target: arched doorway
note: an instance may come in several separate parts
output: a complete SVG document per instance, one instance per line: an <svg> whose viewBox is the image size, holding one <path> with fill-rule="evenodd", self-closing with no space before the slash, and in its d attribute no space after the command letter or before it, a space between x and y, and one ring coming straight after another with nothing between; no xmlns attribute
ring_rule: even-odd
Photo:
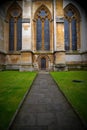
<svg viewBox="0 0 87 130"><path fill-rule="evenodd" d="M41 60L41 70L45 70L46 68L46 60L47 59L43 58Z"/></svg>
<svg viewBox="0 0 87 130"><path fill-rule="evenodd" d="M48 55L44 54L40 54L37 58L38 64L38 69L41 70L47 70L45 71L49 70L50 66L50 57Z"/></svg>

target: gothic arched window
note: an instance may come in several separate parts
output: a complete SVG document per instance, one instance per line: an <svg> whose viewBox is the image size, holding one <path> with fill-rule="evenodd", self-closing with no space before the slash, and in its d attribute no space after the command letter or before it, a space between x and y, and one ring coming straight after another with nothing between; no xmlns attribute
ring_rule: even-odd
<svg viewBox="0 0 87 130"><path fill-rule="evenodd" d="M65 42L65 50L74 50L72 51L77 50L80 48L80 16L78 10L71 4L69 4L66 8L65 6L64 13L64 17L65 15L64 20L64 30L65 30L64 34Z"/></svg>
<svg viewBox="0 0 87 130"><path fill-rule="evenodd" d="M8 14L9 28L9 51L17 51L21 50L22 44L22 24L21 11L22 13L21 9L17 3L15 3L12 5L11 6L8 10Z"/></svg>
<svg viewBox="0 0 87 130"><path fill-rule="evenodd" d="M41 6L36 12L35 14L36 28L36 50L50 50L50 14L48 10L45 6Z"/></svg>

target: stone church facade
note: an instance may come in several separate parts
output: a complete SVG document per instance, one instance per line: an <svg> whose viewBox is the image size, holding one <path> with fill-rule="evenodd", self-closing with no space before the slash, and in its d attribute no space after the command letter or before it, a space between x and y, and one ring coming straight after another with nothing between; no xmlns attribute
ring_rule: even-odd
<svg viewBox="0 0 87 130"><path fill-rule="evenodd" d="M0 70L8 70L33 71L45 70L50 71L57 71L75 69L87 69L87 16L85 10L80 6L82 5L77 4L75 0L22 0L24 1L19 0L14 2L10 1L6 1L5 3L1 5L0 10Z"/></svg>

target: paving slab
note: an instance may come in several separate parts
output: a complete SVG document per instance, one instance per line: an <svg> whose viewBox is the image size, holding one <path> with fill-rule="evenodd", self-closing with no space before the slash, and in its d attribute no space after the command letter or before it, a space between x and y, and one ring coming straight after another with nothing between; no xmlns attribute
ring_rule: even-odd
<svg viewBox="0 0 87 130"><path fill-rule="evenodd" d="M31 89L23 103L23 104L21 107L9 129L10 130L86 130L86 129L83 124L79 117L77 115L73 110L69 103L67 101L63 94L60 91L55 82L52 78L49 73L39 73L34 82Z"/></svg>

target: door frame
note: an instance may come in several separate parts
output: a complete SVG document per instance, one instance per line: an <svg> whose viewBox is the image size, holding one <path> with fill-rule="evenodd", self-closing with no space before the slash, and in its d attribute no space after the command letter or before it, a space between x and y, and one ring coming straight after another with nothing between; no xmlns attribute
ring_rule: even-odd
<svg viewBox="0 0 87 130"><path fill-rule="evenodd" d="M46 59L46 66L45 70L47 70L49 68L49 64L50 60L48 55L44 54L40 54L40 56L39 54L37 58L38 64L38 70L41 70L41 59L44 59L42 58Z"/></svg>

